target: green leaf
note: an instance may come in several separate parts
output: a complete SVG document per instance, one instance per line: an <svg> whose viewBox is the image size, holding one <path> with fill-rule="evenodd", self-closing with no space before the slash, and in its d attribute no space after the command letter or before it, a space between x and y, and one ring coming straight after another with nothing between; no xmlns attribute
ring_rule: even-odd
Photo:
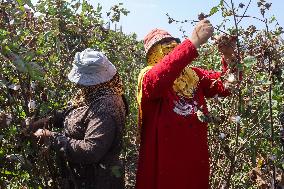
<svg viewBox="0 0 284 189"><path fill-rule="evenodd" d="M211 16L218 12L220 7L222 7L224 3L224 0L220 0L219 4L216 6L212 7L210 11L209 16Z"/></svg>
<svg viewBox="0 0 284 189"><path fill-rule="evenodd" d="M120 169L122 168L118 166L112 166L111 169L112 172L115 177L120 178L122 175L122 171Z"/></svg>
<svg viewBox="0 0 284 189"><path fill-rule="evenodd" d="M84 0L83 0L82 4L82 8L81 15L84 15L87 10L87 2Z"/></svg>
<svg viewBox="0 0 284 189"><path fill-rule="evenodd" d="M102 10L102 7L99 3L97 7L97 11L99 14Z"/></svg>
<svg viewBox="0 0 284 189"><path fill-rule="evenodd" d="M216 7L212 7L210 11L209 16L211 16L218 12L219 8L218 6L214 6Z"/></svg>
<svg viewBox="0 0 284 189"><path fill-rule="evenodd" d="M28 72L32 79L35 80L42 82L44 82L44 72L40 66L34 62L31 62L27 64L27 66Z"/></svg>
<svg viewBox="0 0 284 189"><path fill-rule="evenodd" d="M21 0L17 0L17 2L21 7L23 5L23 1Z"/></svg>
<svg viewBox="0 0 284 189"><path fill-rule="evenodd" d="M19 55L12 53L11 53L14 59L14 61L12 61L17 70L21 71L19 72L27 73L28 71L26 64Z"/></svg>
<svg viewBox="0 0 284 189"><path fill-rule="evenodd" d="M3 54L5 54L5 55L11 52L11 48L10 50L9 46L5 45L7 46L4 46L3 50Z"/></svg>
<svg viewBox="0 0 284 189"><path fill-rule="evenodd" d="M255 64L257 60L256 59L256 58L252 56L248 56L243 59L243 64L248 67L250 67Z"/></svg>
<svg viewBox="0 0 284 189"><path fill-rule="evenodd" d="M0 88L6 88L7 83L8 82L2 79L0 79Z"/></svg>
<svg viewBox="0 0 284 189"><path fill-rule="evenodd" d="M274 22L275 20L276 22L276 17L274 15L270 18L269 22L270 24Z"/></svg>
<svg viewBox="0 0 284 189"><path fill-rule="evenodd" d="M52 37L52 33L53 35L52 31L49 31L44 34L44 39L47 41L49 37Z"/></svg>
<svg viewBox="0 0 284 189"><path fill-rule="evenodd" d="M30 7L34 9L34 5L32 4L31 0L22 0L23 3L26 4Z"/></svg>
<svg viewBox="0 0 284 189"><path fill-rule="evenodd" d="M0 29L0 39L1 41L7 38L7 34L8 36L10 32L6 31L8 30Z"/></svg>
<svg viewBox="0 0 284 189"><path fill-rule="evenodd" d="M5 153L1 148L0 153L0 158L4 157ZM1 138L1 140L2 140L2 139Z"/></svg>
<svg viewBox="0 0 284 189"><path fill-rule="evenodd" d="M237 68L241 71L243 70L243 64L237 64Z"/></svg>
<svg viewBox="0 0 284 189"><path fill-rule="evenodd" d="M17 0L17 3L21 6L25 5L25 4L32 8L34 8L34 6L31 1L32 0Z"/></svg>

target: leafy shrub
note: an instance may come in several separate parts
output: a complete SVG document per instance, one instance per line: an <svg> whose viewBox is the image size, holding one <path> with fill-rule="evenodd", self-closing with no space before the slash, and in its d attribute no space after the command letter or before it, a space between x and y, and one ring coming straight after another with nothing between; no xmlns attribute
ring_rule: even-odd
<svg viewBox="0 0 284 189"><path fill-rule="evenodd" d="M211 154L211 188L276 188L277 185L283 187L283 147L279 138L283 126L279 121L279 116L283 110L283 94L284 84L283 79L284 57L284 45L281 41L280 34L283 33L282 28L278 23L275 17L270 18L266 18L266 12L268 12L272 4L264 0L260 0L253 5L251 0L245 3L240 3L238 7L233 1L220 0L220 4L212 8L209 14L201 13L197 16L199 20L212 16L219 13L223 16L223 20L220 25L214 26L215 30L218 35L232 36L237 36L237 48L235 52L235 59L229 67L243 74L242 80L236 75L231 78L233 85L230 87L232 92L232 96L222 99L217 97L209 101L210 116L209 117L209 146ZM220 70L220 56L217 51L216 42L214 40L200 48L200 58L193 64L208 69ZM187 20L179 21L172 18L167 14L170 23L174 23L181 25L180 30L186 37L187 32L182 27L187 23L195 24L198 20ZM260 18L245 14L250 6L258 6L262 17ZM259 29L252 25L248 27L242 27L242 22L252 20L262 23L263 27ZM223 79L229 79L230 75L226 75Z"/></svg>
<svg viewBox="0 0 284 189"><path fill-rule="evenodd" d="M51 114L53 110L63 109L76 92L76 88L67 80L66 76L70 69L75 53L89 47L103 51L118 68L125 86L125 91L130 107L130 112L124 138L125 144L123 155L126 165L126 180L127 188L133 188L135 180L135 171L137 159L137 147L135 143L137 112L135 97L136 86L138 73L145 63L142 43L137 40L135 35L127 35L104 27L107 23L102 17L102 6L93 7L85 1L41 0L36 6L27 1L7 1L0 2L0 89L0 186L4 188L55 188L60 178L59 172L60 166L55 154L46 147L40 147L31 139L32 130L29 123L33 120ZM232 96L222 99L216 98L209 100L210 115L206 121L210 121L209 130L209 146L211 154L211 188L267 188L277 184L282 187L283 178L283 152L279 137L280 130L283 126L278 118L283 110L283 54L284 47L278 37L282 30L275 17L266 18L266 13L270 8L271 4L263 0L259 0L256 5L260 10L262 18L246 15L247 7L252 6L250 1L245 4L241 2L238 7L232 2L221 0L219 4L211 9L209 14L200 14L197 19L203 19L219 13L223 15L224 20L220 25L215 27L217 33L237 36L238 40L236 59L230 68L243 73L242 81L236 76L232 78ZM200 50L200 57L192 64L209 69L219 70L220 56L217 52L215 43L211 42L203 46ZM108 14L110 22L117 22L122 15L127 15L128 11L119 4L113 6ZM263 23L264 29L259 29L252 25L246 28L241 27L240 23L247 19L254 19ZM168 16L170 23L177 23L182 25L190 23L194 24L197 20L190 20L178 21ZM184 35L188 33L181 28Z"/></svg>
<svg viewBox="0 0 284 189"><path fill-rule="evenodd" d="M49 0L44 0L35 5L27 1L1 1L0 6L0 46L1 50L0 59L1 64L0 71L0 84L1 89L0 98L1 117L0 160L0 186L6 188L17 188L24 187L38 188L55 187L60 178L59 171L60 165L57 161L55 154L45 147L39 147L32 139L32 130L30 126L31 121L51 114L53 110L63 109L76 92L76 88L67 80L66 76L70 69L75 53L89 47L103 51L106 55L117 67L125 85L125 93L130 105L130 113L125 133L125 139L124 160L129 161L137 152L132 139L135 133L137 111L135 100L136 80L139 71L144 62L143 44L136 40L136 35L128 35L105 28L108 23L102 19L101 6L94 7L85 1L74 1L70 2L62 0L53 1ZM115 22L119 21L120 16L127 15L128 11L119 5L113 5L108 14L111 21ZM132 170L132 177L136 170Z"/></svg>

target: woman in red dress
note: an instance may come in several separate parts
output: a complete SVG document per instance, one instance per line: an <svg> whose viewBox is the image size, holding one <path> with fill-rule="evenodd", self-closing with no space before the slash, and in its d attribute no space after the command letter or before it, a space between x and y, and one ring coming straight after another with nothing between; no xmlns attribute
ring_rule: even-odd
<svg viewBox="0 0 284 189"><path fill-rule="evenodd" d="M208 71L195 67L189 66L194 59L198 57L198 48L208 40L213 34L213 28L208 20L202 20L196 26L190 39L186 39L180 45L170 34L165 31L157 29L151 31L144 39L144 44L147 55L147 61L149 66L142 70L139 77L138 90L139 118L140 140L140 149L137 176L136 189L209 189L209 156L207 140L207 123L199 120L198 115L201 111L204 115L208 114L205 99L216 96L226 96L231 93L225 88L220 78L222 74L228 74L227 62L229 64L233 56L233 47L229 45L225 47L219 45L219 50L222 55L223 72Z"/></svg>

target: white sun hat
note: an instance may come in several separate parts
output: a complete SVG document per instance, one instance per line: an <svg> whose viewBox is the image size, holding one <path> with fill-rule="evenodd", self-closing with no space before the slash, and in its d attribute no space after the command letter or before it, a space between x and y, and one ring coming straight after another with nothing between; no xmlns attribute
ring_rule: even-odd
<svg viewBox="0 0 284 189"><path fill-rule="evenodd" d="M116 74L117 70L113 64L109 61L105 55L101 52L93 50L93 49L88 48L81 52L77 52L75 56L72 69L68 75L68 78L70 81L80 85L86 86L90 86L95 85L106 82L112 79L115 74Z"/></svg>

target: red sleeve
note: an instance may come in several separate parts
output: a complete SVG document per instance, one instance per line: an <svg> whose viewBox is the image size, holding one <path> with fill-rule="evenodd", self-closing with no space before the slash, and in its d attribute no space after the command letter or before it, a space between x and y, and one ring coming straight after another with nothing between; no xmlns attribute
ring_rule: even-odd
<svg viewBox="0 0 284 189"><path fill-rule="evenodd" d="M221 97L225 97L230 95L230 91L226 89L225 88L220 78L222 74L221 72L211 71L205 70L198 68L193 68L199 77L199 83L203 92L204 96L207 98L211 98L217 95Z"/></svg>
<svg viewBox="0 0 284 189"><path fill-rule="evenodd" d="M179 45L170 53L162 59L162 60L146 73L143 79L143 97L150 98L157 98L161 96L168 90L172 87L175 80L180 74L184 68L194 60L198 55L197 49L195 47L191 42L191 41L187 39Z"/></svg>
<svg viewBox="0 0 284 189"><path fill-rule="evenodd" d="M205 70L198 68L194 68L195 71L198 75L200 79L200 84L203 91L205 97L207 98L211 98L217 95L220 97L225 97L230 95L231 94L229 89L225 89L225 87L221 79L221 76L227 72L229 71L228 65L222 56L221 64L222 62L222 72L218 72L210 70ZM240 72L240 78L242 81L242 72ZM232 70L235 72L236 70L237 69Z"/></svg>
<svg viewBox="0 0 284 189"><path fill-rule="evenodd" d="M209 70L205 70L198 68L193 68L199 77L200 80L199 81L205 97L207 98L211 98L217 95L221 97L229 96L230 95L230 91L224 87L222 80L221 82L221 78L222 74L225 74L228 70L228 65L222 57L221 64L222 62L222 72L220 72Z"/></svg>

